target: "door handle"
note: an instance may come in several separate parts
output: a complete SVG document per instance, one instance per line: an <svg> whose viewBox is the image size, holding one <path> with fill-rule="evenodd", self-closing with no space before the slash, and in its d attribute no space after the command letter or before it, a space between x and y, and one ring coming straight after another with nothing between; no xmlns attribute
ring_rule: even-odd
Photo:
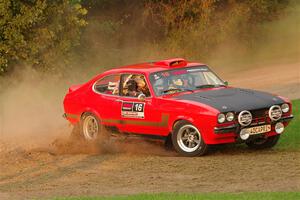
<svg viewBox="0 0 300 200"><path fill-rule="evenodd" d="M123 100L119 99L114 100L117 102L123 102Z"/></svg>

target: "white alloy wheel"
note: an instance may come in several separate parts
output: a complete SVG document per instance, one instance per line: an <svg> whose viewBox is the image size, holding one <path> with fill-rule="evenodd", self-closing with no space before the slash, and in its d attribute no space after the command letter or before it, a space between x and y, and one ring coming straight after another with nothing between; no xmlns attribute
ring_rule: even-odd
<svg viewBox="0 0 300 200"><path fill-rule="evenodd" d="M99 128L98 122L96 118L92 115L87 115L83 120L82 128L83 134L85 139L90 141L91 140L96 140L98 136Z"/></svg>
<svg viewBox="0 0 300 200"><path fill-rule="evenodd" d="M201 136L199 130L194 126L190 124L186 124L179 129L177 136L177 142L179 147L184 151L189 153L192 152L196 151L199 147L201 143Z"/></svg>

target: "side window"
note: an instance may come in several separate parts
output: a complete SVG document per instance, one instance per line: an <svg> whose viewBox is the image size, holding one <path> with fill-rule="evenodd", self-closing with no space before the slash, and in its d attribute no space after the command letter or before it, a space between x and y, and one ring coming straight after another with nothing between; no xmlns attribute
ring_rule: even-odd
<svg viewBox="0 0 300 200"><path fill-rule="evenodd" d="M108 75L97 81L94 86L94 90L100 93L114 95L118 95L119 93L119 87L120 79L120 75Z"/></svg>
<svg viewBox="0 0 300 200"><path fill-rule="evenodd" d="M147 97L150 97L150 91L145 78L144 75L134 74L124 74L123 76L122 74L121 89L121 96L137 97L141 94L143 94Z"/></svg>

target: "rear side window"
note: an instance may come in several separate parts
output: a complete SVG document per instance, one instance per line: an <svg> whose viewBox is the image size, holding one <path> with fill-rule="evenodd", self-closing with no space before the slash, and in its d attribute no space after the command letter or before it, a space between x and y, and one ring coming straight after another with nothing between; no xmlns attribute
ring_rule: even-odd
<svg viewBox="0 0 300 200"><path fill-rule="evenodd" d="M120 75L118 74L114 75L110 75L106 76L99 80L94 84L94 91L104 94L117 95L119 95L119 91Z"/></svg>

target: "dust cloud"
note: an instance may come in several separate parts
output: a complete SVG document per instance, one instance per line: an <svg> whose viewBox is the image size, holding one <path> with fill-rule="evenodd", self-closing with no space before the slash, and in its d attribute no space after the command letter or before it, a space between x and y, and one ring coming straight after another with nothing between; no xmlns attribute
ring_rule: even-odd
<svg viewBox="0 0 300 200"><path fill-rule="evenodd" d="M46 144L57 136L63 136L70 128L67 123L62 117L63 111L62 103L63 95L67 88L63 86L59 78L54 76L48 77L43 76L34 70L27 67L27 68L4 78L1 83L3 87L0 96L0 142L10 143L17 146L36 147L36 145L41 145Z"/></svg>

